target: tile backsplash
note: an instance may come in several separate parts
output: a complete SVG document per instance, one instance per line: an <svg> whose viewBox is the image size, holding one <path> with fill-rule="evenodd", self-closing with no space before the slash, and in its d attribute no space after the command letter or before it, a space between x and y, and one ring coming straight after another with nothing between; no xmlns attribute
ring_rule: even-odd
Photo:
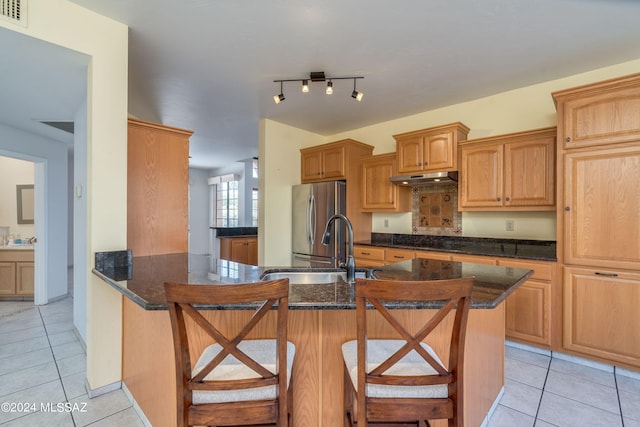
<svg viewBox="0 0 640 427"><path fill-rule="evenodd" d="M457 184L424 184L426 185L413 187L412 192L412 234L437 235L462 235L462 215L458 210L458 189Z"/></svg>

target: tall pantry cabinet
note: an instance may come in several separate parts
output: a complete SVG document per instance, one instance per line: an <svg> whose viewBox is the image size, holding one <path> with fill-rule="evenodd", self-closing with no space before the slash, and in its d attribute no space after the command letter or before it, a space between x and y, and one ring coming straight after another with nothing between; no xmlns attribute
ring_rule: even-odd
<svg viewBox="0 0 640 427"><path fill-rule="evenodd" d="M622 366L636 369L640 368L640 309L640 192L637 187L640 180L640 74L620 78L553 93L558 113L558 256L563 265L563 348L570 352Z"/></svg>
<svg viewBox="0 0 640 427"><path fill-rule="evenodd" d="M129 118L128 125L128 163L127 206L127 245L132 251L133 256L157 255L188 252L188 193L189 167L188 163L190 131Z"/></svg>

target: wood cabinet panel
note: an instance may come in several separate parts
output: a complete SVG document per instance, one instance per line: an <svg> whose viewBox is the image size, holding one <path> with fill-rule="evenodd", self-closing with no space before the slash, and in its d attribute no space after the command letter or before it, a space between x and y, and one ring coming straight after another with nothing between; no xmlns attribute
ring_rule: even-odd
<svg viewBox="0 0 640 427"><path fill-rule="evenodd" d="M0 296L7 295L15 295L16 291L16 262L0 262Z"/></svg>
<svg viewBox="0 0 640 427"><path fill-rule="evenodd" d="M461 150L460 184L459 189L459 209L474 207L501 207L503 190L503 148L501 144L472 147L464 146Z"/></svg>
<svg viewBox="0 0 640 427"><path fill-rule="evenodd" d="M16 262L16 294L21 295L34 295L34 262Z"/></svg>
<svg viewBox="0 0 640 427"><path fill-rule="evenodd" d="M399 134L393 136L396 141L398 160L398 173L407 174L434 171L457 171L457 142L465 139L470 129L460 122L450 124Z"/></svg>
<svg viewBox="0 0 640 427"><path fill-rule="evenodd" d="M193 132L152 123L129 119L128 132L127 228L127 244L135 256L141 256L188 252L188 170L189 138Z"/></svg>
<svg viewBox="0 0 640 427"><path fill-rule="evenodd" d="M565 149L623 143L636 141L640 132L640 74L632 75L555 92L552 94L557 106L559 135Z"/></svg>
<svg viewBox="0 0 640 427"><path fill-rule="evenodd" d="M564 259L566 264L620 268L640 270L640 198L638 187L640 180L640 145L629 147L614 146L608 149L579 152L572 151L565 154L564 171L565 176L564 191Z"/></svg>
<svg viewBox="0 0 640 427"><path fill-rule="evenodd" d="M459 210L555 210L555 186L556 128L546 128L536 130L503 135L463 142L460 148L460 173Z"/></svg>
<svg viewBox="0 0 640 427"><path fill-rule="evenodd" d="M220 244L220 258L223 259L234 262L251 265L257 265L258 258L257 243L257 237L229 237L227 238L219 238Z"/></svg>
<svg viewBox="0 0 640 427"><path fill-rule="evenodd" d="M640 367L640 336L636 326L640 324L640 311L637 306L640 299L640 274L635 273L601 269L592 269L576 267L564 267L564 340L563 344L566 349L636 368Z"/></svg>
<svg viewBox="0 0 640 427"><path fill-rule="evenodd" d="M550 334L551 294L551 283L533 280L529 280L524 283L511 295L507 298L505 307L506 311L506 336L510 338L515 338L529 342L541 344L547 346L551 345Z"/></svg>
<svg viewBox="0 0 640 427"><path fill-rule="evenodd" d="M368 211L397 212L411 210L411 188L398 185L390 182L390 177L397 175L396 158L396 153L384 154L362 158L362 193L363 197L362 202L362 209Z"/></svg>

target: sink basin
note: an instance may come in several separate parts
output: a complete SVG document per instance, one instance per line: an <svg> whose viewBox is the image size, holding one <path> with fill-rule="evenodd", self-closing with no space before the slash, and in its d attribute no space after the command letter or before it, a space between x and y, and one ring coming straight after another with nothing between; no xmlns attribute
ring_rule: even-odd
<svg viewBox="0 0 640 427"><path fill-rule="evenodd" d="M346 272L342 271L327 272L309 271L286 271L282 272L267 272L261 279L262 281L275 280L286 278L289 279L290 284L318 284L333 283L341 280L346 282Z"/></svg>

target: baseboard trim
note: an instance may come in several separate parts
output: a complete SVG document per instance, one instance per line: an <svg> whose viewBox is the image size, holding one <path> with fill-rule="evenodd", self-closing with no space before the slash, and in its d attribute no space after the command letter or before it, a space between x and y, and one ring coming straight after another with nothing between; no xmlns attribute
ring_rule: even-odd
<svg viewBox="0 0 640 427"><path fill-rule="evenodd" d="M504 386L503 386L497 396L480 426L481 427L487 427L492 416L497 409L502 398L504 394Z"/></svg>
<svg viewBox="0 0 640 427"><path fill-rule="evenodd" d="M93 398L122 388L122 382L118 381L104 386L93 389L91 389L89 383L85 378L85 388L87 392L89 398Z"/></svg>

